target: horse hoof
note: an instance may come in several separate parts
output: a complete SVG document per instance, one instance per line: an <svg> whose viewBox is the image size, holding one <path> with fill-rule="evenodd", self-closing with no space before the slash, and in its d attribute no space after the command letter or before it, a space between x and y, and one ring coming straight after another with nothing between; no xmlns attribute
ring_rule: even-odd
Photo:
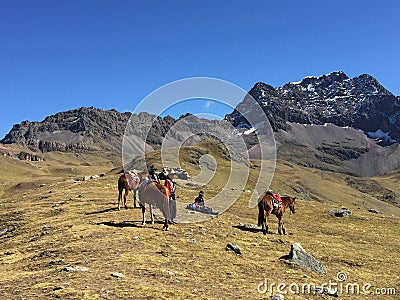
<svg viewBox="0 0 400 300"><path fill-rule="evenodd" d="M128 209L128 206L125 206L125 209Z"/></svg>
<svg viewBox="0 0 400 300"><path fill-rule="evenodd" d="M120 207L118 207L117 210L120 211Z"/></svg>

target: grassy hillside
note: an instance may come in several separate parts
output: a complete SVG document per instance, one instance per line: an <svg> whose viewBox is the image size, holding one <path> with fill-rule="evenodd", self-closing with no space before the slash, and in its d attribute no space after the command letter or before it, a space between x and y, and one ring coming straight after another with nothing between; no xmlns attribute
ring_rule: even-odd
<svg viewBox="0 0 400 300"><path fill-rule="evenodd" d="M1 157L1 180L4 188L0 200L0 299L256 299L269 299L270 293L259 293L257 288L267 280L268 284L322 284L331 281L338 282L336 276L340 271L348 274L346 283L371 284L371 292L378 288L397 288L397 296L357 295L341 295L340 299L395 299L400 292L400 273L398 266L400 262L398 229L400 224L400 209L374 198L374 193L361 192L359 186L349 185L349 176L298 166L279 160L271 188L278 192L298 197L297 213L284 215L288 236L278 236L275 216L269 219L271 233L264 237L257 226L257 208L248 208L249 193L244 191L241 196L228 210L216 218L203 222L172 225L169 232L161 231L161 218L153 225L142 226L140 209L134 209L131 198L128 210L116 211L118 169L118 159L78 156L62 153L53 153L43 162L23 162ZM224 185L230 162L224 159L223 149L214 143L205 143L182 149L180 154L181 164L193 177L201 172L194 153L207 153L213 155L218 164L217 175L203 188L208 195L216 194ZM303 248L323 263L328 271L328 275L318 275L287 263L279 258L289 253L292 242L300 242ZM399 174L395 173L382 177L369 179L400 197ZM181 183L177 192L182 202L191 202L199 189L190 189ZM353 210L353 214L346 218L337 218L330 215L327 210L343 207ZM251 189L257 175L259 162L253 161L247 189ZM286 299L328 299L332 297L317 295L290 295ZM242 256L225 250L227 243L235 243L242 249ZM83 175L92 175L104 173L105 177L84 181L72 180ZM158 152L148 155L148 160L160 165ZM85 271L66 271L65 267L86 267ZM380 214L369 212L370 207L379 210ZM123 277L119 278L113 273L122 273Z"/></svg>

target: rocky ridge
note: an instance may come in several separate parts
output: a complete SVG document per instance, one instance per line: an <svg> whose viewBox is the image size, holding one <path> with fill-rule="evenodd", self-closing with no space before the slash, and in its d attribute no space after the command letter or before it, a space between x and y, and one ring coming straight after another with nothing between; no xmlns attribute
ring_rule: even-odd
<svg viewBox="0 0 400 300"><path fill-rule="evenodd" d="M275 131L279 129L288 130L287 122L306 124L314 124L321 125L328 123L343 127L347 126L362 130L371 137L381 139L382 144L386 145L400 140L400 97L394 95L388 91L372 76L365 74L350 79L344 72L339 71L318 77L307 77L299 82L291 82L281 87L275 88L262 82L256 83L249 93L260 105L267 116L271 125ZM241 115L236 109L225 118L239 128L250 128L245 116ZM251 105L247 104L249 99L245 98L237 107L249 115L253 114Z"/></svg>

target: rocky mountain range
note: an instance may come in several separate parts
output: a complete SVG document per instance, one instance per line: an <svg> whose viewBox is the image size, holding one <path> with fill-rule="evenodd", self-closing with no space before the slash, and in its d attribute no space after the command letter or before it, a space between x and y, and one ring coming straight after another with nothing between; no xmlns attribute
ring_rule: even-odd
<svg viewBox="0 0 400 300"><path fill-rule="evenodd" d="M302 165L355 175L370 176L382 174L400 168L400 97L392 94L379 84L372 76L364 74L354 78L349 78L342 72L335 72L318 77L307 77L299 82L292 82L276 88L261 82L255 84L249 93L263 109L274 131L278 152L281 157ZM232 135L232 127L236 128L236 134L244 138L249 157L257 157L257 132L266 125L259 123L253 129L246 118L254 114L254 107L246 96L232 113L227 115L223 121L200 119L189 114L176 119L169 116L163 118L146 113L134 115L128 112L121 113L115 110L103 110L92 107L88 108L83 107L49 116L41 122L24 121L13 126L10 132L0 142L4 144L20 144L34 152L65 151L94 151L103 150L121 152L124 135L129 136L130 142L143 141L147 150L160 148L162 144L192 144L208 139L229 140ZM129 132L125 132L129 121Z"/></svg>
<svg viewBox="0 0 400 300"><path fill-rule="evenodd" d="M287 130L287 122L322 125L328 123L343 127L347 126L361 130L371 137L381 139L382 144L389 144L400 140L400 97L394 95L388 91L372 76L364 74L354 78L350 78L344 73L340 71L317 77L307 77L299 82L291 82L281 87L275 88L262 82L256 83L249 93L260 105L266 114L274 130L282 129ZM245 117L236 110L225 117L237 127L250 127ZM241 111L245 111L249 115L253 115L252 106L248 104L248 97L236 106Z"/></svg>

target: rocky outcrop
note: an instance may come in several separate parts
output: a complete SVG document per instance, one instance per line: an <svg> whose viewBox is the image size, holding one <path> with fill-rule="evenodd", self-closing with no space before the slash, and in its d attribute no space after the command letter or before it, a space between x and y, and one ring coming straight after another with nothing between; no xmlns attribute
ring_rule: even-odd
<svg viewBox="0 0 400 300"><path fill-rule="evenodd" d="M35 154L29 153L23 151L19 153L17 157L21 160L34 161L42 161L45 159L39 155Z"/></svg>
<svg viewBox="0 0 400 300"><path fill-rule="evenodd" d="M289 254L280 258L281 259L287 260L301 267L301 268L309 270L314 272L318 274L327 274L327 272L325 268L322 263L321 263L317 260L311 255L305 251L303 247L298 243L294 243L291 245L291 249Z"/></svg>
<svg viewBox="0 0 400 300"><path fill-rule="evenodd" d="M20 144L34 151L48 152L53 151L63 151L80 152L100 150L120 150L125 129L127 123L130 118L134 124L138 124L135 133L140 137L144 139L151 145L156 147L161 145L163 137L175 121L172 117L160 118L144 112L134 116L128 112L121 113L115 110L103 110L92 107L89 108L83 107L78 109L58 113L54 115L46 117L42 122L36 122L24 121L20 124L16 124L0 143L6 144ZM140 124L149 124L150 130L147 132L145 127Z"/></svg>
<svg viewBox="0 0 400 300"><path fill-rule="evenodd" d="M1 148L0 146L0 155L1 155L12 158L17 159L28 161L44 161L44 158L41 156L40 155L24 151L22 151L18 152L18 150L12 149L2 146Z"/></svg>

